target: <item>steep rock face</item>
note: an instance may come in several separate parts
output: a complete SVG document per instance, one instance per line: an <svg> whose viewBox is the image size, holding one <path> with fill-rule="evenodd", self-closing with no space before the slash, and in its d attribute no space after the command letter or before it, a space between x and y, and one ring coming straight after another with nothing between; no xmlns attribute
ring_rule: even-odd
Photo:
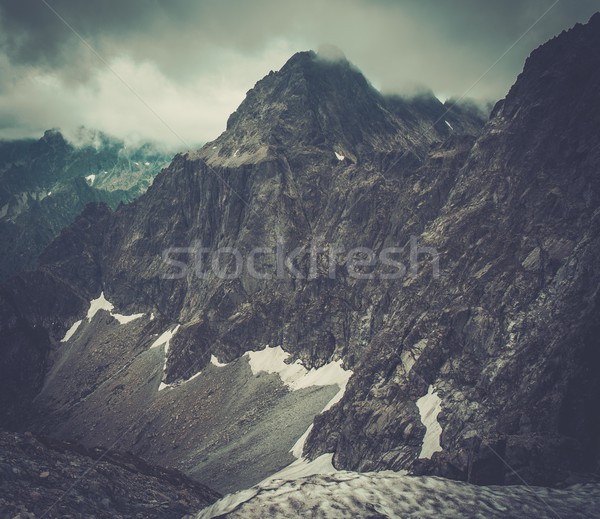
<svg viewBox="0 0 600 519"><path fill-rule="evenodd" d="M333 451L336 467L365 470L410 468L480 482L511 482L511 473L495 455L505 458L530 483L553 483L574 470L597 470L598 421L593 409L599 395L597 378L598 202L598 63L597 48L600 20L599 15L535 52L506 100L497 105L481 136L421 132L431 118L430 103L415 124L403 119L346 62L325 63L312 53L296 54L282 70L260 81L230 120L226 133L197 152L178 156L141 198L113 213L95 206L45 252L39 272L20 276L4 288L3 330L21 321L27 330L42 329L43 338L18 339L51 355L50 370L71 366L82 397L76 403L82 416L117 418L128 409L117 378L113 403L105 401L106 381L101 376L85 387L85 372L104 373L102 333L88 333L65 346L58 343L72 324L86 315L87 303L102 293L123 313L154 313L159 323L132 329L111 346L128 345L143 361L151 341L148 335L180 325L169 344L165 370L146 376L146 387L183 382L200 372L211 376L210 356L232 363L246 352L277 344L310 369L339 359L354 372L342 401L317 417L303 453L311 457ZM273 278L262 280L245 269L233 279L221 279L204 263L200 274L194 270L196 244L210 251L232 246L246 259L256 247L269 248L256 257L256 270ZM419 458L426 433L416 402L429 393L439 399L440 447L430 460ZM366 246L378 254L392 246L409 273L386 280L391 265L353 266L348 250ZM40 397L38 419L57 413L72 394L48 391ZM148 455L166 448L168 439L148 441L141 428L133 442ZM411 264L411 246L436 248L440 266L424 251ZM82 346L94 354L70 366L68 352ZM282 270L273 252L279 242L292 256ZM58 296L19 304L32 288ZM1 346L16 360L24 349L11 339ZM87 422L74 420L71 432L85 442ZM333 256L311 254L311 248L334 247L342 252ZM186 266L164 261L164 250ZM161 418L171 411L169 405L159 404ZM61 425L48 421L50 432L56 433ZM221 258L231 270L232 253ZM141 403L149 394L141 390L135 394ZM413 118L421 105L411 104ZM128 369L112 365L115 374ZM374 280L359 275L375 272ZM28 380L44 374L34 370Z"/></svg>
<svg viewBox="0 0 600 519"><path fill-rule="evenodd" d="M237 280L218 280L212 272L203 280L193 270L194 255L183 253L172 255L189 266L183 279L164 279L164 275L172 272L162 257L164 250L199 245L213 251L223 247L236 247L245 259L256 246L275 249L280 241L288 252L321 238L347 250L355 246L382 246L398 222L408 222L417 229L425 223L409 216L414 198L412 186L418 177L412 175L422 164L412 150L423 133L402 130L403 121L392 117L380 95L347 63L324 63L311 52L294 56L282 70L260 81L229 122L229 130L198 152L176 157L168 171L159 176L145 197L118 212L104 248L103 281L110 300L133 312L138 304L183 325L170 354L168 382L191 375L207 364L209 349L227 361L262 344L279 344L303 357L309 365L319 365L344 352L355 337L344 328L362 326L355 319L361 311L363 283L341 280L331 283L321 271L314 279L257 279L244 270ZM427 165L429 176L422 175L424 219L429 218L449 188L447 176L465 157L471 138L455 136L430 158L442 168L440 175ZM259 272L276 272L276 260L272 255L257 256ZM298 321L301 309L314 316L310 335ZM307 249L296 259L297 266L307 267ZM382 196L375 215L371 214L375 196ZM299 84L305 85L297 95L290 91ZM442 138L431 132L428 143ZM353 295L343 294L350 282ZM339 113L350 120L340 124ZM396 215L393 222L387 220L388 213ZM287 134L295 129L295 141ZM331 304L343 314L336 316ZM322 140L313 143L309 134ZM244 148L249 141L254 148Z"/></svg>
<svg viewBox="0 0 600 519"><path fill-rule="evenodd" d="M596 100L600 79L597 71L600 16L596 15L587 26L578 26L535 51L505 101L501 101L458 176L438 217L427 226L421 238L436 246L441 255L442 275L434 282L422 275L398 288L395 311L400 318L387 321L359 362L344 403L317 420L308 448L312 454L335 450L338 465L363 469L407 466L423 433L415 403L433 384L441 395L442 452L423 462L420 469L482 482L518 481L498 457L504 458L526 481L551 482L571 468L598 471L598 418L594 410L600 391L598 379L598 240L600 143L595 129L600 121ZM418 357L413 366L406 362L407 351Z"/></svg>
<svg viewBox="0 0 600 519"><path fill-rule="evenodd" d="M0 365L0 404L4 427L16 427L23 422L27 409L26 403L38 393L43 384L48 354L57 337L64 335L65 326L71 326L77 315L85 310L87 304L101 287L101 272L98 259L98 247L104 242L101 230L112 214L107 205L88 205L75 223L63 232L44 253L42 261L51 262L51 267L23 273L0 286L0 304L2 308L2 351L3 359Z"/></svg>

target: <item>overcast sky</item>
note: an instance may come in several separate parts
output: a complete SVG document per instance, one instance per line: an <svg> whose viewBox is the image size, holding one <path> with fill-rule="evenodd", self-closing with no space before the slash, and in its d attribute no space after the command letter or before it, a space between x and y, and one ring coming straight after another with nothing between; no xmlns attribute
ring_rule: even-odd
<svg viewBox="0 0 600 519"><path fill-rule="evenodd" d="M409 92L419 85L430 87L439 97L462 96L480 77L552 4L554 0L311 0L0 0L0 138L39 136L44 129L58 127L69 134L82 125L128 139L156 140L177 148L193 147L217 137L224 129L227 117L239 105L248 89L271 70L278 70L294 52L331 44L337 45L377 88L385 92ZM525 58L535 47L575 23L587 21L600 6L599 0L562 0L469 92L469 97L494 101L504 96L522 68Z"/></svg>

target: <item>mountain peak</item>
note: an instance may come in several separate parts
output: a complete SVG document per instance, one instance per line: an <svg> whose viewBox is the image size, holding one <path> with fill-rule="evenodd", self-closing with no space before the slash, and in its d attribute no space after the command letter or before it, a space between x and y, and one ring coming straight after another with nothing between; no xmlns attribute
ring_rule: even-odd
<svg viewBox="0 0 600 519"><path fill-rule="evenodd" d="M331 45L320 46L318 54L312 50L295 53L279 71L270 73L255 84L239 107L228 119L226 130L220 137L193 155L213 165L237 166L260 161L282 149L289 156L301 149L304 154L307 147L314 151L336 153L354 161L373 153L404 150L423 157L432 142L442 140L454 131L476 134L484 122L475 119L464 126L460 112L448 124L439 119L447 110L432 92L420 99L390 100L373 87L359 70L348 61L341 50Z"/></svg>
<svg viewBox="0 0 600 519"><path fill-rule="evenodd" d="M339 50L331 46L323 46L318 54L313 51L304 51L294 54L279 71L271 73L256 83L239 107L228 119L226 132L204 148L202 153L212 164L225 162L234 165L229 159L234 158L239 162L257 160L257 156L264 157L267 149L284 147L290 153L299 146L307 146L330 150L334 147L348 157L358 157L362 152L379 148L397 140L398 128L394 117L386 108L385 101L379 92L373 88L361 72L348 61Z"/></svg>
<svg viewBox="0 0 600 519"><path fill-rule="evenodd" d="M45 131L42 138L40 140L41 142L54 143L66 143L63 135L60 130L56 128L52 128Z"/></svg>

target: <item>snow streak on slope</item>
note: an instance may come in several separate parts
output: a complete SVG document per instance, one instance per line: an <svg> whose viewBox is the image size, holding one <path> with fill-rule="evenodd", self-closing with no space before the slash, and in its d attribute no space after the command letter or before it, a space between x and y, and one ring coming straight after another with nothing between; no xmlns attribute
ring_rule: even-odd
<svg viewBox="0 0 600 519"><path fill-rule="evenodd" d="M150 349L156 348L164 345L164 359L163 373L167 374L166 371L170 342L180 328L179 324L172 329L166 331L157 338L150 347ZM158 390L160 391L171 386L167 384L162 382L161 382Z"/></svg>
<svg viewBox="0 0 600 519"><path fill-rule="evenodd" d="M112 317L113 317L121 324L126 324L144 316L146 314L142 313L134 314L128 316L126 315L111 313Z"/></svg>
<svg viewBox="0 0 600 519"><path fill-rule="evenodd" d="M79 320L74 323L69 329L66 333L61 342L67 342L75 333L83 321Z"/></svg>
<svg viewBox="0 0 600 519"><path fill-rule="evenodd" d="M247 352L251 369L255 375L261 372L273 373L278 374L284 384L293 391L314 386L336 385L340 388L337 394L332 398L321 412L325 412L342 399L347 383L353 372L343 368L341 360L331 362L319 368L307 370L298 359L292 365L285 362L291 355L278 346L274 347L267 347L263 350L254 352ZM301 458L305 443L312 429L312 423L290 450L294 457ZM309 463L302 460L296 460L290 467L300 462Z"/></svg>
<svg viewBox="0 0 600 519"><path fill-rule="evenodd" d="M135 320L144 316L144 313L133 314L129 316L115 313L113 313L114 305L107 300L106 299L102 291L100 295L97 299L90 301L90 307L87 314L87 317L90 321L99 310L103 309L107 311L121 324L125 324Z"/></svg>
<svg viewBox="0 0 600 519"><path fill-rule="evenodd" d="M211 355L211 361L210 359L211 364L212 364L217 367L223 367L227 366L227 363L223 363L219 362L219 361L215 355Z"/></svg>
<svg viewBox="0 0 600 519"><path fill-rule="evenodd" d="M437 420L437 417L441 410L441 400L436 393L433 386L430 384L427 394L417 400L416 404L419 409L421 420L426 429L421 451L418 458L431 458L434 452L442 451L440 440L442 432L442 428Z"/></svg>
<svg viewBox="0 0 600 519"><path fill-rule="evenodd" d="M114 305L106 299L102 291L99 297L91 301L86 317L87 321L91 321L98 311L105 310L121 324L126 324L144 316L144 313L140 313L127 316L125 315L113 313ZM67 342L76 332L84 320L79 320L72 325L66 333L61 342Z"/></svg>
<svg viewBox="0 0 600 519"><path fill-rule="evenodd" d="M86 316L89 321L91 321L95 315L99 310L105 310L111 313L114 307L110 302L106 300L103 291L97 299L92 300Z"/></svg>

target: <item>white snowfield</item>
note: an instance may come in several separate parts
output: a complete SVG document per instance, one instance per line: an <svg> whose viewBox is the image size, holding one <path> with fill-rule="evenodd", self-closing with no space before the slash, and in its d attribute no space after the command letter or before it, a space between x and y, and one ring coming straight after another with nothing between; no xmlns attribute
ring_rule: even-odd
<svg viewBox="0 0 600 519"><path fill-rule="evenodd" d="M121 324L126 324L142 317L146 314L141 313L130 315L125 315L113 313L114 305L107 300L106 299L102 291L99 297L91 301L86 317L89 323L99 310L105 310ZM83 320L79 320L72 325L66 333L61 342L66 342L70 340L83 322Z"/></svg>
<svg viewBox="0 0 600 519"><path fill-rule="evenodd" d="M337 151L335 152L334 152L336 157L339 161L343 161L345 158L345 156L344 155L337 152Z"/></svg>
<svg viewBox="0 0 600 519"><path fill-rule="evenodd" d="M94 183L96 176L95 174L91 174L85 177L85 178L88 182L91 187Z"/></svg>
<svg viewBox="0 0 600 519"><path fill-rule="evenodd" d="M365 473L340 471L333 473L307 476L287 481L269 479L241 493L226 496L198 514L196 519L208 519L220 516L234 518L326 518L345 519L385 517L392 518L426 518L445 519L468 518L522 518L551 519L597 518L600 507L600 484L576 485L562 490L537 487L515 486L500 486L484 487L436 477L415 477L389 471Z"/></svg>
<svg viewBox="0 0 600 519"><path fill-rule="evenodd" d="M441 400L432 385L430 385L427 394L417 400L416 404L419 410L422 423L426 428L426 432L423 441L422 448L418 458L425 458L429 459L436 452L443 450L440 443L442 431L442 428L437 420L437 417L441 410Z"/></svg>

